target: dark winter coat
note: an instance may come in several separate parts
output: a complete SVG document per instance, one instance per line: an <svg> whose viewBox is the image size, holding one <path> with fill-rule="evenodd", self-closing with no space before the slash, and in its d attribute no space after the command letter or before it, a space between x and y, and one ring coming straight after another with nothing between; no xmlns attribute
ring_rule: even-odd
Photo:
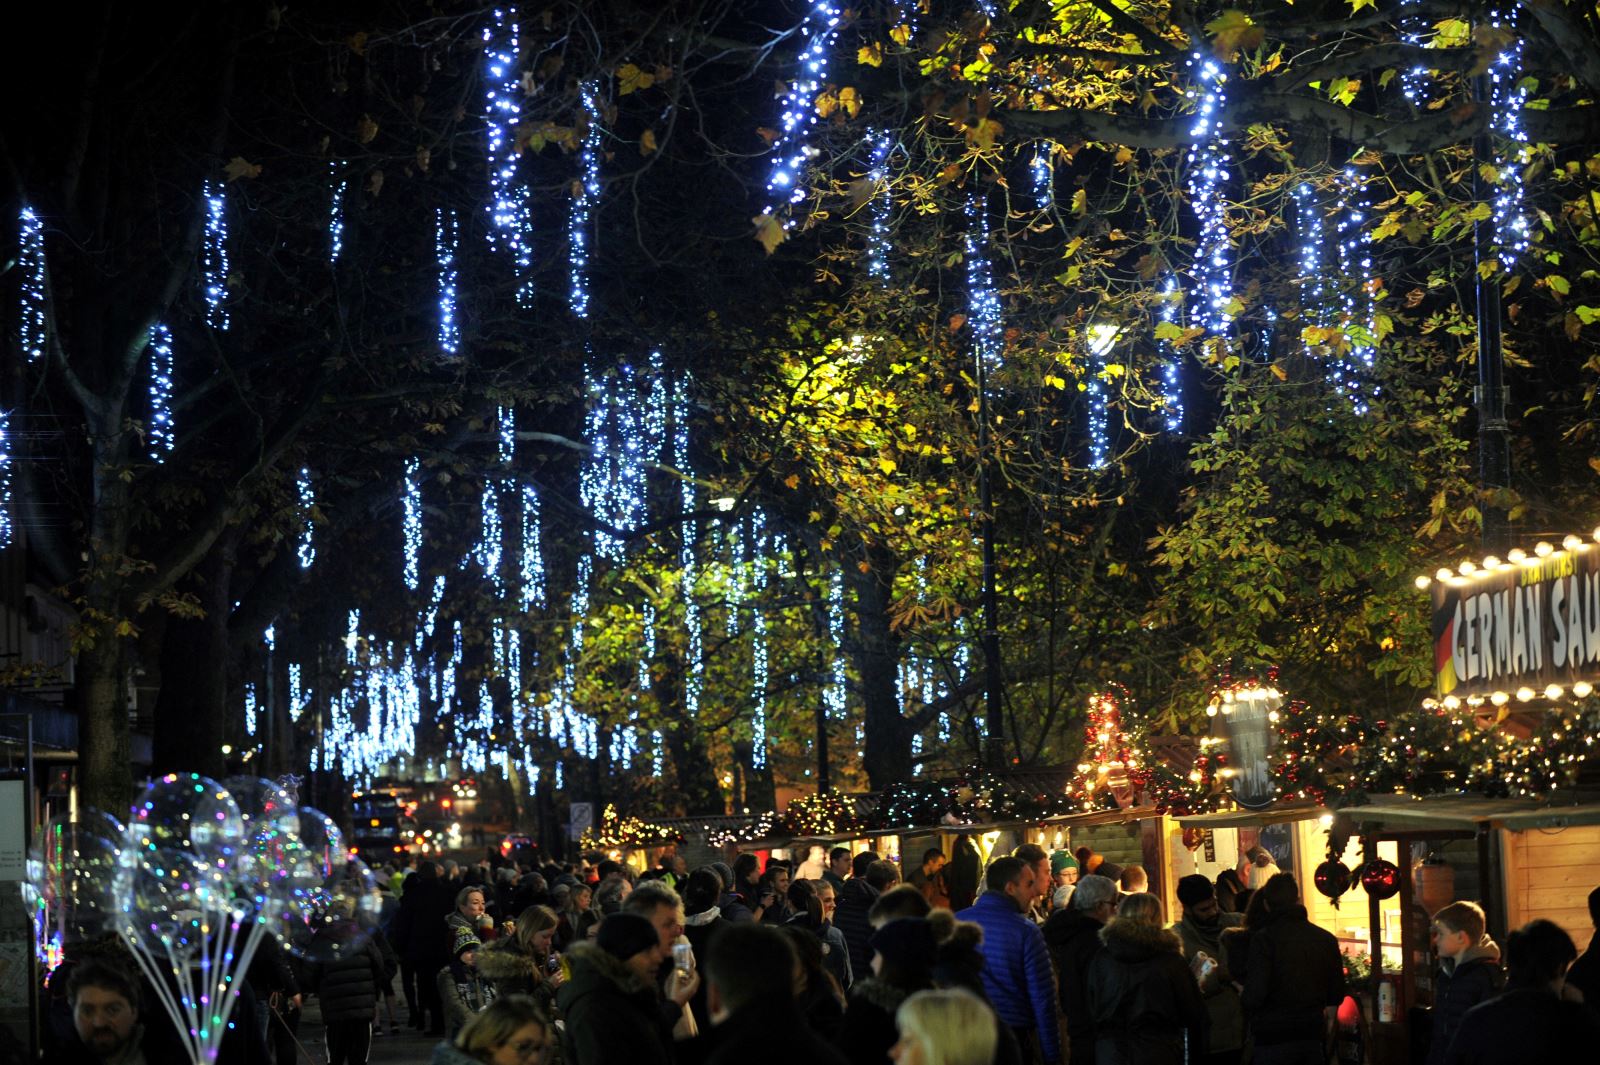
<svg viewBox="0 0 1600 1065"><path fill-rule="evenodd" d="M299 983L288 957L276 936L269 933L261 937L246 973L246 979L260 1001L269 1002L274 995L286 1000L300 993Z"/></svg>
<svg viewBox="0 0 1600 1065"><path fill-rule="evenodd" d="M323 1021L366 1021L371 1019L378 1003L379 988L388 982L382 956L377 947L352 919L333 922L319 929L310 942L305 967L307 987L319 996Z"/></svg>
<svg viewBox="0 0 1600 1065"><path fill-rule="evenodd" d="M1445 1065L1506 1065L1513 1062L1561 1064L1594 1060L1595 1047L1600 1044L1600 1023L1585 1007L1562 1000L1546 989L1514 988L1467 1011L1444 1057Z"/></svg>
<svg viewBox="0 0 1600 1065"><path fill-rule="evenodd" d="M401 959L410 964L425 969L443 966L449 962L449 942L439 930L441 920L455 909L453 891L441 878L410 877L390 926L390 938Z"/></svg>
<svg viewBox="0 0 1600 1065"><path fill-rule="evenodd" d="M714 907L699 914L686 917L684 924L684 935L688 940L693 952L697 967L703 968L709 956L713 940L729 923L722 918L720 909ZM697 1031L703 1033L709 1029L710 1023L708 1000L709 984L702 974L701 983L688 1003L695 1022ZM664 964L669 975L673 963L670 959Z"/></svg>
<svg viewBox="0 0 1600 1065"><path fill-rule="evenodd" d="M678 1061L706 1065L811 1065L846 1065L847 1058L821 1037L813 1033L793 1001L785 999L779 1001L750 1003L685 1047Z"/></svg>
<svg viewBox="0 0 1600 1065"><path fill-rule="evenodd" d="M832 923L843 935L847 945L852 971L857 974L869 973L872 953L869 943L872 933L868 913L881 893L870 886L864 878L852 878L837 894L837 904Z"/></svg>
<svg viewBox="0 0 1600 1065"><path fill-rule="evenodd" d="M1600 1018L1600 931L1591 938L1587 949L1569 968L1566 978L1567 985L1577 988L1584 996L1585 1003Z"/></svg>
<svg viewBox="0 0 1600 1065"><path fill-rule="evenodd" d="M975 847L967 839L958 839L953 848L951 858L943 872L946 887L949 893L951 910L960 910L970 906L976 899L978 887L982 874L982 861Z"/></svg>
<svg viewBox="0 0 1600 1065"><path fill-rule="evenodd" d="M1225 929L1220 939L1222 956L1219 960L1225 963L1233 981L1242 988L1247 980L1250 945L1254 930L1241 926ZM1243 914L1234 915L1243 921Z"/></svg>
<svg viewBox="0 0 1600 1065"><path fill-rule="evenodd" d="M1222 934L1242 922L1242 915L1220 913L1218 922L1211 926L1200 924L1187 913L1173 928L1182 942L1185 960L1191 963L1198 952L1203 951L1217 962L1217 968L1200 984L1200 992L1207 1007L1209 1022L1208 1052L1213 1054L1240 1049L1244 1044L1244 1024L1242 1000L1234 984L1234 977L1228 966L1222 942Z"/></svg>
<svg viewBox="0 0 1600 1065"><path fill-rule="evenodd" d="M875 977L867 977L857 981L851 989L843 1023L833 1041L851 1065L885 1065L890 1048L899 1040L894 1016L899 1007L914 991L893 986Z"/></svg>
<svg viewBox="0 0 1600 1065"><path fill-rule="evenodd" d="M1089 969L1103 946L1100 936L1103 924L1079 909L1069 908L1050 914L1042 929L1056 975L1060 1008L1066 1019L1068 1040L1074 1065L1094 1065L1094 1028L1087 997Z"/></svg>
<svg viewBox="0 0 1600 1065"><path fill-rule="evenodd" d="M837 1045L838 1034L843 1024L846 1008L825 981L812 981L806 992L796 1002L809 1029L832 1045Z"/></svg>
<svg viewBox="0 0 1600 1065"><path fill-rule="evenodd" d="M1472 947L1457 961L1444 963L1437 978L1432 1021L1432 1034L1426 1065L1442 1065L1451 1041L1470 1009L1498 994L1501 985L1500 952L1492 940L1485 936L1482 942Z"/></svg>
<svg viewBox="0 0 1600 1065"><path fill-rule="evenodd" d="M1248 971L1242 1000L1256 1045L1324 1039L1324 1009L1339 1005L1346 994L1343 961L1335 936L1309 922L1304 907L1294 906L1273 915L1250 936Z"/></svg>
<svg viewBox="0 0 1600 1065"><path fill-rule="evenodd" d="M1095 1059L1098 1065L1183 1065L1186 1030L1190 1047L1206 1047L1207 1011L1184 955L1178 935L1153 923L1117 917L1103 927L1100 937L1104 947L1089 968L1087 998L1095 1033Z"/></svg>
<svg viewBox="0 0 1600 1065"><path fill-rule="evenodd" d="M563 1055L566 1065L673 1065L671 1031L662 1027L655 989L616 958L590 943L576 943L566 957L572 975L557 991L556 1002L564 1018Z"/></svg>
<svg viewBox="0 0 1600 1065"><path fill-rule="evenodd" d="M809 913L800 913L791 918L787 924L802 928L814 935L821 942L823 968L833 976L842 992L848 991L855 978L855 972L850 959L848 944L840 930L830 922L821 922Z"/></svg>

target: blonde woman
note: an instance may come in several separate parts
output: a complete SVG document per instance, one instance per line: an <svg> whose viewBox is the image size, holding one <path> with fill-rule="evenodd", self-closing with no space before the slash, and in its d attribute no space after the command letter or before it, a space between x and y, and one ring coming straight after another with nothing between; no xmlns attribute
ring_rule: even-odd
<svg viewBox="0 0 1600 1065"><path fill-rule="evenodd" d="M563 979L559 966L559 957L553 948L561 917L548 907L536 905L525 909L515 920L515 933L485 946L476 959L480 975L493 982L499 993L531 995L542 1010L553 1015L554 994Z"/></svg>
<svg viewBox="0 0 1600 1065"><path fill-rule="evenodd" d="M896 1017L899 1039L890 1050L890 1058L898 1065L990 1065L994 1060L997 1043L996 1019L989 1006L971 992L959 989L920 991L907 998L897 1010Z"/></svg>
<svg viewBox="0 0 1600 1065"><path fill-rule="evenodd" d="M521 995L511 995L496 1000L483 1011L473 1016L453 1041L438 1044L433 1052L432 1065L539 1065L548 1060L549 1050L555 1041L555 1034L531 998Z"/></svg>

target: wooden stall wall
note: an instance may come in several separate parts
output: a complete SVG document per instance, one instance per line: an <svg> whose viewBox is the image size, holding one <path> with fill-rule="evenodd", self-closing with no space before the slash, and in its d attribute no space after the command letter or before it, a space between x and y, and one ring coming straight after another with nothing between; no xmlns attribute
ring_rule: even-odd
<svg viewBox="0 0 1600 1065"><path fill-rule="evenodd" d="M1595 933L1587 911L1587 895L1600 884L1600 825L1504 833L1503 847L1508 928L1516 928L1535 918L1548 918L1564 928L1573 938L1581 952Z"/></svg>

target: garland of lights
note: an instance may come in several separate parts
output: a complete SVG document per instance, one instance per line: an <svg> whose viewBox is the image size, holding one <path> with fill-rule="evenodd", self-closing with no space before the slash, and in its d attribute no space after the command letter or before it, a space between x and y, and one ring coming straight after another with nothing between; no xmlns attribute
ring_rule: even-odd
<svg viewBox="0 0 1600 1065"><path fill-rule="evenodd" d="M47 339L47 322L45 302L47 283L43 221L29 206L21 208L18 261L17 266L20 277L19 342L28 362L35 363L43 356Z"/></svg>
<svg viewBox="0 0 1600 1065"><path fill-rule="evenodd" d="M871 152L867 179L871 187L871 201L867 247L867 266L869 276L881 284L887 284L891 277L889 254L892 244L889 232L889 225L893 204L893 198L890 186L889 159L894 140L886 130L873 130L868 135Z"/></svg>
<svg viewBox="0 0 1600 1065"><path fill-rule="evenodd" d="M422 540L422 507L419 472L421 463L415 457L406 461L403 475L402 524L403 552L403 580L407 589L413 591L417 589L420 577L420 556Z"/></svg>
<svg viewBox="0 0 1600 1065"><path fill-rule="evenodd" d="M1104 469L1109 457L1109 418L1108 399L1105 375L1107 357L1115 347L1119 334L1117 327L1102 324L1088 326L1086 341L1089 357L1086 378L1088 405L1087 425L1089 446L1089 468Z"/></svg>
<svg viewBox="0 0 1600 1065"><path fill-rule="evenodd" d="M988 254L990 230L987 212L983 210L976 197L970 197L967 204L968 223L965 238L969 316L976 358L985 373L992 373L1000 368L1004 347L1001 307Z"/></svg>
<svg viewBox="0 0 1600 1065"><path fill-rule="evenodd" d="M807 161L817 153L807 142L807 135L820 119L813 102L826 81L829 56L843 13L839 5L829 0L813 0L811 9L797 29L803 45L797 60L799 76L787 84L783 93L777 138L773 146L774 160L767 184L768 193L789 207L805 199L801 177ZM793 219L785 217L783 224L786 230L793 225ZM763 214L773 215L775 206L769 205Z"/></svg>
<svg viewBox="0 0 1600 1065"><path fill-rule="evenodd" d="M518 279L517 300L523 306L531 306L533 296L531 214L528 203L530 193L526 183L517 180L517 170L521 153L514 135L521 116L520 42L516 7L493 9L491 25L483 28L485 103L486 162L491 196L485 209L489 219L487 238L491 247L502 247L510 257Z"/></svg>
<svg viewBox="0 0 1600 1065"><path fill-rule="evenodd" d="M519 559L519 585L521 592L521 608L524 613L546 606L546 578L542 548L541 515L540 502L537 490L533 484L523 484L521 492L521 553Z"/></svg>
<svg viewBox="0 0 1600 1065"><path fill-rule="evenodd" d="M297 545L297 557L301 570L309 569L315 561L314 523L312 514L315 503L315 491L309 470L302 467L297 475L296 492L301 514L301 530Z"/></svg>
<svg viewBox="0 0 1600 1065"><path fill-rule="evenodd" d="M1231 155L1228 138L1221 133L1222 117L1226 108L1228 71L1219 61L1194 52L1187 65L1195 76L1199 87L1188 94L1197 100L1195 119L1190 132L1195 141L1187 155L1187 192L1199 226L1193 272L1202 297L1195 309L1195 324L1218 336L1227 331L1233 319L1227 308L1232 301L1231 249L1226 220L1226 206L1221 191L1230 176Z"/></svg>
<svg viewBox="0 0 1600 1065"><path fill-rule="evenodd" d="M331 194L330 199L329 230L329 260L331 264L338 262L342 254L345 223L344 216L344 204L348 189L348 179L344 173L344 164L340 161L332 161L329 165Z"/></svg>
<svg viewBox="0 0 1600 1065"><path fill-rule="evenodd" d="M1093 693L1089 696L1085 718L1083 750L1067 793L1078 797L1081 809L1096 809L1117 792L1132 796L1138 791L1143 760L1123 722L1122 708L1125 704L1131 708L1133 699L1119 684L1112 689Z"/></svg>
<svg viewBox="0 0 1600 1065"><path fill-rule="evenodd" d="M753 765L758 769L767 767L767 694L769 666L764 598L767 582L766 563L768 541L764 533L765 515L757 509L749 516L754 558L753 567L752 648L752 723Z"/></svg>
<svg viewBox="0 0 1600 1065"><path fill-rule="evenodd" d="M150 405L149 456L155 462L162 463L175 447L175 426L172 408L174 364L172 336L167 326L158 323L149 330L148 346L151 355L149 390Z"/></svg>
<svg viewBox="0 0 1600 1065"><path fill-rule="evenodd" d="M12 456L10 446L10 412L0 408L0 549L11 546L14 536L14 525L11 512L12 494Z"/></svg>
<svg viewBox="0 0 1600 1065"><path fill-rule="evenodd" d="M228 238L225 195L221 188L209 180L204 183L203 197L206 213L203 256L205 301L207 305L207 323L213 328L225 331L230 328L230 316L226 305L227 283L230 270L227 243Z"/></svg>
<svg viewBox="0 0 1600 1065"><path fill-rule="evenodd" d="M1504 269L1510 270L1530 243L1531 221L1524 207L1524 184L1522 171L1531 159L1531 146L1521 117L1528 98L1528 90L1521 80L1523 42L1518 33L1520 6L1511 6L1509 10L1500 7L1492 8L1489 14L1490 26L1508 31L1510 42L1495 58L1488 68L1491 129L1507 142L1508 151L1496 152L1499 188L1494 197L1493 217L1500 261Z"/></svg>
<svg viewBox="0 0 1600 1065"><path fill-rule="evenodd" d="M1375 336L1375 307L1369 281L1372 276L1371 236L1366 224L1371 207L1364 181L1353 167L1346 167L1339 176L1336 233L1339 272L1343 283L1342 303L1346 327L1360 325L1350 345L1348 355L1330 360L1328 373L1334 388L1349 400L1356 414L1368 412L1367 381L1373 366L1374 349L1370 338Z"/></svg>
<svg viewBox="0 0 1600 1065"><path fill-rule="evenodd" d="M458 315L458 276L456 257L459 244L459 227L455 210L436 209L435 252L436 256L437 298L439 314L437 340L440 350L453 357L459 353L462 340Z"/></svg>
<svg viewBox="0 0 1600 1065"><path fill-rule="evenodd" d="M574 182L569 224L569 305L574 316L587 319L590 299L588 272L591 235L589 231L594 208L600 194L599 170L601 122L597 85L586 81L581 88L583 138L578 155L579 175Z"/></svg>
<svg viewBox="0 0 1600 1065"><path fill-rule="evenodd" d="M1182 432L1184 418L1184 408L1181 357L1171 340L1162 340L1160 344L1162 355L1163 410L1163 427L1168 432ZM1159 322L1176 326L1182 302L1176 278L1168 277L1161 292L1158 314Z"/></svg>
<svg viewBox="0 0 1600 1065"><path fill-rule="evenodd" d="M785 819L797 835L833 835L859 829L863 824L857 815L854 802L835 789L824 792L796 797L788 803Z"/></svg>
<svg viewBox="0 0 1600 1065"><path fill-rule="evenodd" d="M497 595L504 597L506 589L502 566L504 556L503 541L503 525L500 509L500 482L486 478L480 498L481 519L479 539L474 550L474 558L496 590Z"/></svg>
<svg viewBox="0 0 1600 1065"><path fill-rule="evenodd" d="M583 833L580 846L585 849L605 849L635 847L662 844L683 844L687 841L682 834L665 826L644 821L633 816L621 817L614 804L606 804L599 824Z"/></svg>

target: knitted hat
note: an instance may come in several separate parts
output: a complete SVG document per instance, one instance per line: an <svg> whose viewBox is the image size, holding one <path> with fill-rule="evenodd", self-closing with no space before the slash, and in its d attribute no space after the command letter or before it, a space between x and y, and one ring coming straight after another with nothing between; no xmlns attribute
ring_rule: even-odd
<svg viewBox="0 0 1600 1065"><path fill-rule="evenodd" d="M459 957L463 952L480 950L483 944L476 933L475 929L469 926L455 926L452 947L452 957Z"/></svg>
<svg viewBox="0 0 1600 1065"><path fill-rule="evenodd" d="M1185 908L1215 898L1215 890L1211 881L1202 874L1192 874L1180 878L1176 885L1176 894L1179 901Z"/></svg>
<svg viewBox="0 0 1600 1065"><path fill-rule="evenodd" d="M1066 850L1057 850L1050 855L1050 863L1052 875L1059 875L1064 869L1079 869L1078 861Z"/></svg>
<svg viewBox="0 0 1600 1065"><path fill-rule="evenodd" d="M1073 907L1080 910L1090 910L1103 902L1115 902L1119 894L1116 882L1106 877L1098 875L1090 875L1080 878L1072 897Z"/></svg>
<svg viewBox="0 0 1600 1065"><path fill-rule="evenodd" d="M626 960L659 944L659 935L654 925L644 917L630 912L619 912L608 916L601 922L595 941L597 946L619 960Z"/></svg>
<svg viewBox="0 0 1600 1065"><path fill-rule="evenodd" d="M897 968L914 972L925 972L931 969L938 958L938 948L931 924L925 918L900 918L887 922L870 937L869 944L871 950L883 956L885 962Z"/></svg>

